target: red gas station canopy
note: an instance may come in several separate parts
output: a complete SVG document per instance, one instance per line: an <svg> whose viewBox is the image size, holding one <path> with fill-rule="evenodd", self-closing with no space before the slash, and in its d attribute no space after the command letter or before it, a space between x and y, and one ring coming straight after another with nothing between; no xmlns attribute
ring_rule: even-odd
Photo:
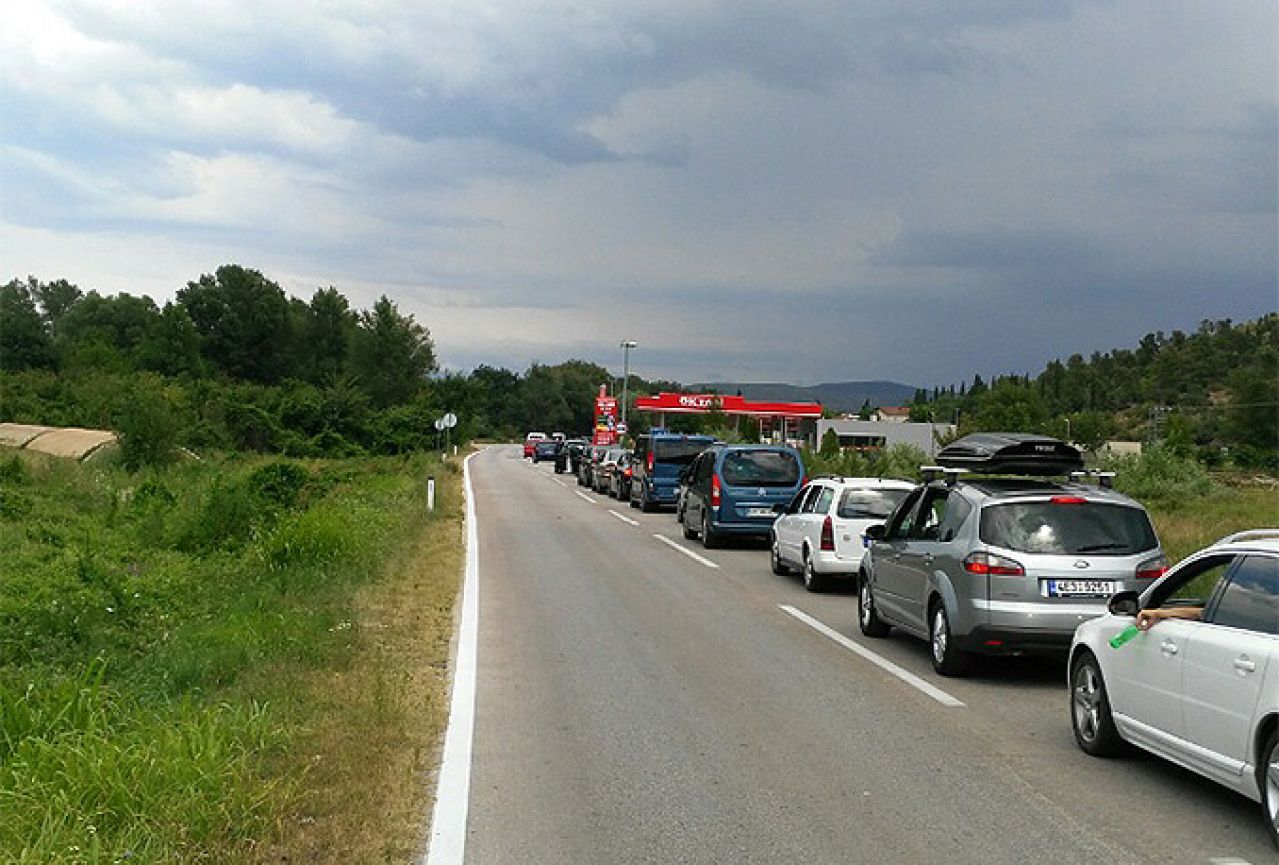
<svg viewBox="0 0 1279 865"><path fill-rule="evenodd" d="M680 413L702 414L715 410L731 415L806 418L819 419L822 415L822 407L820 403L792 402L753 401L734 395L694 394L663 392L653 396L640 396L635 399L636 410L675 414Z"/></svg>

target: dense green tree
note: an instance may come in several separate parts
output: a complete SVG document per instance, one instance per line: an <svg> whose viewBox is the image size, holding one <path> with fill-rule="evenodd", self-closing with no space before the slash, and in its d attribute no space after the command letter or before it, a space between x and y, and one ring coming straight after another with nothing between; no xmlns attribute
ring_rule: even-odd
<svg viewBox="0 0 1279 865"><path fill-rule="evenodd" d="M38 303L43 317L52 334L56 334L62 317L83 297L83 293L78 287L64 279L60 279L47 283L41 283L32 277L28 280L33 296Z"/></svg>
<svg viewBox="0 0 1279 865"><path fill-rule="evenodd" d="M212 275L205 274L177 293L178 302L184 306L200 336L202 355L218 370L234 378L255 382L270 383L281 381L292 373L291 363L293 351L289 301L281 288L258 272L236 265L224 265Z"/></svg>
<svg viewBox="0 0 1279 865"><path fill-rule="evenodd" d="M351 348L351 370L376 407L380 408L410 401L424 388L427 375L437 369L434 347L427 329L415 321L414 316L402 314L391 300L384 295L376 302L371 310L361 312Z"/></svg>
<svg viewBox="0 0 1279 865"><path fill-rule="evenodd" d="M317 289L310 302L305 323L304 370L308 379L315 382L328 381L337 376L346 366L351 346L358 324L357 316L352 311L346 298L335 288L331 286L325 289Z"/></svg>
<svg viewBox="0 0 1279 865"><path fill-rule="evenodd" d="M17 370L39 368L54 368L56 361L53 344L39 313L29 287L16 279L0 287L0 370Z"/></svg>

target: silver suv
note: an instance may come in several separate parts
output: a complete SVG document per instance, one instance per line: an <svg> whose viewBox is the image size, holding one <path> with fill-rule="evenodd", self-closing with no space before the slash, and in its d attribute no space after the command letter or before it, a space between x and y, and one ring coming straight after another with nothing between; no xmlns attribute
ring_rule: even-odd
<svg viewBox="0 0 1279 865"><path fill-rule="evenodd" d="M1108 488L1072 480L1026 477L960 478L964 471L936 469L933 476L903 499L887 522L867 529L868 551L859 574L859 626L866 636L885 636L891 625L930 642L933 667L944 676L963 673L974 653L1001 654L1034 651L1066 652L1078 624L1106 613L1107 598L1122 590L1142 591L1167 570L1167 563L1147 513L1137 502ZM1070 448L1052 439L1011 434L983 435L990 442L990 470L1034 471L1034 459L1002 460L1015 450ZM963 465L981 470L981 460L965 459ZM1049 471L1061 468L1060 460L1044 464Z"/></svg>

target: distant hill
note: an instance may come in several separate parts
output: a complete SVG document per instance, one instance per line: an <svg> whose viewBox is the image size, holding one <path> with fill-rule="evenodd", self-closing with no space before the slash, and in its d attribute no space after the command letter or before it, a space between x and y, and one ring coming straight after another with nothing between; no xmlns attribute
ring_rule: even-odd
<svg viewBox="0 0 1279 865"><path fill-rule="evenodd" d="M717 382L689 385L694 390L712 390L722 394L735 394L739 392L748 399L783 401L816 401L835 412L857 412L867 399L872 406L896 406L907 405L913 400L916 390L914 386L886 381L849 381L804 386L782 383Z"/></svg>

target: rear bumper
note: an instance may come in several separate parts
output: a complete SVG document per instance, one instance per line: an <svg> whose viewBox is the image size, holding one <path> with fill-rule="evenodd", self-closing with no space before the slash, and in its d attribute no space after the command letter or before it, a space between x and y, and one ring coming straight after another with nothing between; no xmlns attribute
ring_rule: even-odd
<svg viewBox="0 0 1279 865"><path fill-rule="evenodd" d="M965 651L986 654L999 654L1021 652L1064 655L1069 651L1075 631L1039 630L978 626L965 635L953 637L958 646Z"/></svg>
<svg viewBox="0 0 1279 865"><path fill-rule="evenodd" d="M749 537L768 538L773 524L771 520L763 523L729 522L712 522L711 527L714 534L742 537Z"/></svg>

